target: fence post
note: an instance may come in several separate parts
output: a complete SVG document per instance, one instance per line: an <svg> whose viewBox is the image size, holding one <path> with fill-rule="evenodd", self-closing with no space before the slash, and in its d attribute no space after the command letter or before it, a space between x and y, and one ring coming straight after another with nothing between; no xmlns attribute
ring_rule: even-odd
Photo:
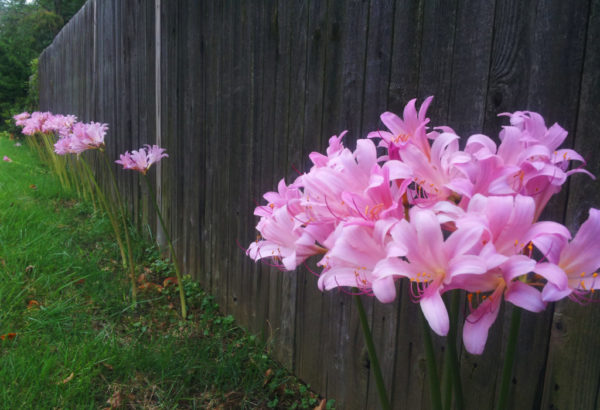
<svg viewBox="0 0 600 410"><path fill-rule="evenodd" d="M162 146L162 139L161 130L162 126L161 119L161 0L155 0L155 87L155 119L156 145ZM156 168L156 202L163 213L162 198L162 165L159 161ZM156 222L156 240L160 247L164 248L166 244L165 234L160 223Z"/></svg>

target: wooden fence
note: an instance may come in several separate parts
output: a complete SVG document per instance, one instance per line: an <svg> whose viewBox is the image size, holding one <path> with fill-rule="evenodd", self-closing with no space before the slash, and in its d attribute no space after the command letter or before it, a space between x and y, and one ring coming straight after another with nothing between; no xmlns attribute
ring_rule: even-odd
<svg viewBox="0 0 600 410"><path fill-rule="evenodd" d="M351 297L335 291L323 294L317 289L315 277L303 269L285 274L249 260L235 243L248 244L255 236L254 203L282 177L294 178L293 167L306 171L308 152L324 149L328 137L348 128L348 143L380 126L378 115L387 109L399 113L410 98L436 95L429 114L434 124L450 124L463 137L480 131L495 137L505 121L496 114L521 109L535 110L570 131L567 143L589 158L588 170L600 175L598 132L600 128L600 1L440 0L286 0L254 1L90 0L59 34L40 58L40 98L42 109L111 124L106 146L110 156L156 141L167 149L170 156L158 169L157 182L164 211L186 271L217 297L224 312L233 314L242 325L273 339L273 355L323 396L336 399L339 409L379 408L376 390ZM600 409L600 306L560 302L541 314L523 313L510 409ZM393 304L366 303L394 409L430 408L417 306L410 302L406 287L402 285L399 299ZM462 379L468 409L492 409L498 390L510 308L505 307L493 328L484 355L474 356L461 351ZM600 185L583 175L574 175L565 191L554 199L546 217L565 221L573 231L586 218L589 206L600 206ZM145 191L134 174L118 171L121 187L129 199L137 220L155 226L155 221L146 218ZM441 357L445 339L434 339Z"/></svg>

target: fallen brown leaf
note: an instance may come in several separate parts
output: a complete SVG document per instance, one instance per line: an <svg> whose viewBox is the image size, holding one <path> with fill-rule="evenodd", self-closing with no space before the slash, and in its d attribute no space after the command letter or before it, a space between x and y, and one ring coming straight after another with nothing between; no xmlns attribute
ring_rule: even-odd
<svg viewBox="0 0 600 410"><path fill-rule="evenodd" d="M153 289L159 292L162 292L163 288L162 286L151 282L147 282L138 286L138 289L143 290L149 290Z"/></svg>
<svg viewBox="0 0 600 410"><path fill-rule="evenodd" d="M28 302L27 309L32 309L39 306L41 304L37 301L35 300L31 300Z"/></svg>
<svg viewBox="0 0 600 410"><path fill-rule="evenodd" d="M265 378L263 384L263 386L265 386L269 383L272 378L274 373L272 369L270 367L265 373Z"/></svg>
<svg viewBox="0 0 600 410"><path fill-rule="evenodd" d="M110 408L112 409L117 408L121 406L122 400L121 392L117 390L113 394L107 401L107 403L111 406Z"/></svg>
<svg viewBox="0 0 600 410"><path fill-rule="evenodd" d="M69 376L61 381L56 383L57 385L64 384L65 384L71 381L74 377L74 373L72 372Z"/></svg>

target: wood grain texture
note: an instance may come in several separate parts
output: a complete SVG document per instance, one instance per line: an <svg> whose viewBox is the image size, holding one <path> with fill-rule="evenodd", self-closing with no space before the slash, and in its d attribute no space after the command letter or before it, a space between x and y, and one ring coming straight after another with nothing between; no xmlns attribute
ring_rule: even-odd
<svg viewBox="0 0 600 410"><path fill-rule="evenodd" d="M387 109L388 97L388 90L390 81L394 17L395 6L394 1L369 2L366 38L365 62L362 98L362 108L361 129L357 137L364 138L367 132L379 128L379 115ZM390 304L373 303L370 301L364 305L372 310L372 332L381 368L390 398L394 386L393 382L394 366L396 351L390 347L395 345L397 334L396 312L398 307L398 302ZM367 401L364 405L365 408L376 408L380 406L380 402L372 369L360 334L356 346L361 348L358 356L360 365L369 364L368 368L360 372L367 371L368 385Z"/></svg>
<svg viewBox="0 0 600 410"><path fill-rule="evenodd" d="M600 346L600 313L595 304L581 306L569 301L557 303L554 312L543 390L542 408L557 409L567 409L574 408L589 409L600 408L600 358L597 347ZM600 172L600 163L597 159L600 154L599 147L595 140L595 136L600 125L600 64L600 2L595 0L590 3L589 20L585 26L587 29L582 74L580 78L580 94L577 106L577 114L574 136L574 148L583 154L588 160L587 168L597 176ZM573 233L587 217L589 207L597 207L600 200L598 182L586 177L578 177L570 181L566 223Z"/></svg>
<svg viewBox="0 0 600 410"><path fill-rule="evenodd" d="M296 372L300 378L307 381L316 389L326 392L326 374L324 366L327 359L321 344L325 342L323 336L327 326L328 317L325 313L324 295L316 289L316 278L306 270L300 269L297 276L296 346L295 358ZM308 170L307 154L317 146L321 146L322 120L323 111L322 106L323 98L327 13L327 2L311 2L307 7L306 19L304 23L306 28L306 43L304 89L304 115L302 127L302 154L298 168L301 172ZM320 348L314 348L318 344Z"/></svg>
<svg viewBox="0 0 600 410"><path fill-rule="evenodd" d="M353 150L356 139L383 126L378 117L385 109L400 114L409 99L436 96L429 112L431 125L448 124L465 138L480 131L495 139L506 120L497 113L526 109L540 111L550 125L557 122L570 132L566 145L584 153L589 171L599 174L597 131L600 127L600 0L563 1L377 0L177 1L160 1L160 44L155 44L155 2L146 0L89 0L39 58L41 109L78 115L82 120L108 122L107 152L110 157L157 140L157 130L170 155L160 168L162 208L183 269L214 294L224 313L232 313L240 324L270 340L270 353L319 393L335 400L339 409L378 408L379 403L354 304L349 295L336 291L321 293L311 272L305 266L288 273L249 260L235 242L244 247L255 238L253 206L284 177L288 184L310 167L308 153L324 150L331 135L350 130L344 141ZM528 409L598 409L600 384L600 316L596 305L582 306L564 300L539 314L523 314L509 407ZM411 301L406 281L400 283L396 302L386 305L364 298L393 408L430 409L418 305ZM472 356L461 350L461 374L467 409L492 409L496 399L511 310L508 304L500 312L483 355ZM581 174L572 176L567 189L553 200L543 217L566 222L573 233L587 217L588 208L600 204L598 183ZM137 175L118 170L119 186L138 226L156 228L156 219ZM441 359L446 340L435 336L435 350ZM159 67L155 67L155 48L160 46ZM161 83L161 95L157 101L155 79ZM156 121L155 108L160 107L160 123ZM95 155L85 155L98 167ZM310 270L319 270L309 261Z"/></svg>

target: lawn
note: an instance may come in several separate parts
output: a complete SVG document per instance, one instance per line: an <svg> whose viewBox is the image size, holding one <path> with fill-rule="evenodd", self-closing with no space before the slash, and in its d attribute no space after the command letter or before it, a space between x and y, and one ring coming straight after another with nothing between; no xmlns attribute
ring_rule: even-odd
<svg viewBox="0 0 600 410"><path fill-rule="evenodd" d="M333 408L334 402L322 400L272 360L268 355L269 345L237 326L232 316L222 316L214 299L189 278L183 281L189 305L189 320L181 320L177 310L178 298L173 268L147 238L143 238L132 228L139 294L137 307L131 307L129 282L119 260L119 251L112 238L112 231L108 219L88 202L78 200L74 194L63 191L57 180L24 143L20 146L3 134L0 138L0 157L8 156L13 162L0 161L0 401L3 408Z"/></svg>

